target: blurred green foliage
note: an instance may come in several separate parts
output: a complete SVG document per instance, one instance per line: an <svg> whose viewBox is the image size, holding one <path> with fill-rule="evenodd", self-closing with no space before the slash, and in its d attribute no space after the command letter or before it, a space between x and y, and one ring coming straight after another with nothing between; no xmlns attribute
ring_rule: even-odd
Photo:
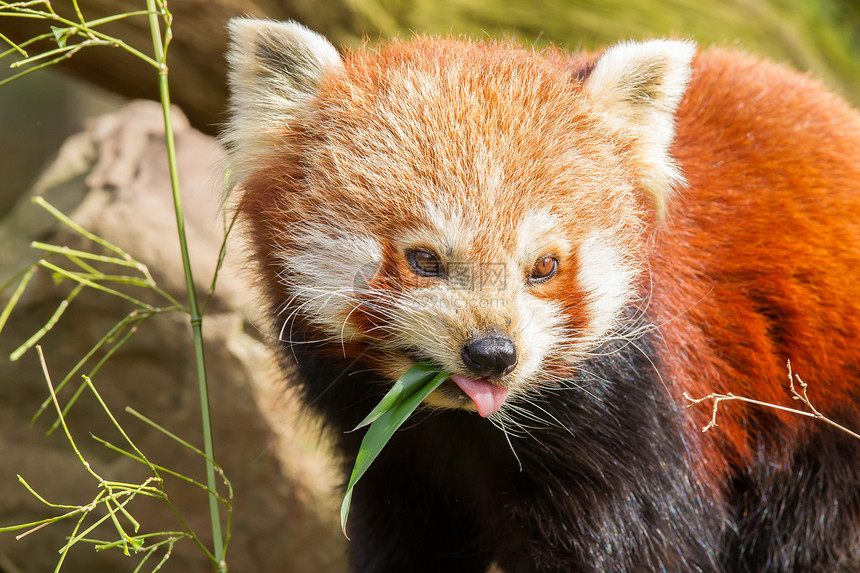
<svg viewBox="0 0 860 573"><path fill-rule="evenodd" d="M520 0L362 0L364 14L385 35L408 35L414 31L436 34L461 34L473 37L518 38L522 43L553 44L572 50L595 49L620 40L670 36L695 39L701 46L729 46L755 53L814 73L855 103L860 105L860 2L853 0L540 0L526 2Z"/></svg>

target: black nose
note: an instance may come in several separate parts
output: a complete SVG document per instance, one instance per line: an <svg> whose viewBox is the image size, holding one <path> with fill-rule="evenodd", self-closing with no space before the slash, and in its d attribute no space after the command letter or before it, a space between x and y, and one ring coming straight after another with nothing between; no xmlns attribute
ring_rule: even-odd
<svg viewBox="0 0 860 573"><path fill-rule="evenodd" d="M473 373L479 376L499 376L508 374L514 369L517 363L517 355L515 343L506 335L491 334L472 338L464 344L461 350L461 357L466 367Z"/></svg>

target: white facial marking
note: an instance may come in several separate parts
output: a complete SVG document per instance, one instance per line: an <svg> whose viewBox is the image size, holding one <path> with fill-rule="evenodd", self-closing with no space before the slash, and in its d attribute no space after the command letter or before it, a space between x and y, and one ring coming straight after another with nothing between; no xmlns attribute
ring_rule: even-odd
<svg viewBox="0 0 860 573"><path fill-rule="evenodd" d="M557 217L547 210L531 212L523 218L517 230L517 237L516 250L518 261L522 268L528 270L542 255L553 254L557 256L563 256L569 249L569 244L560 237L558 231L561 225Z"/></svg>
<svg viewBox="0 0 860 573"><path fill-rule="evenodd" d="M424 224L420 228L401 231L395 242L402 251L417 247L430 247L448 262L462 262L460 259L473 241L476 233L474 222L470 222L459 205L433 201L426 199L420 209L420 214ZM450 255L454 255L454 261L449 260Z"/></svg>
<svg viewBox="0 0 860 573"><path fill-rule="evenodd" d="M634 288L633 283L636 273L629 263L613 245L610 237L596 233L586 239L581 245L578 252L579 260L579 280L587 294L590 313L590 336L596 338L603 336L612 329L623 307L632 299Z"/></svg>
<svg viewBox="0 0 860 573"><path fill-rule="evenodd" d="M301 250L278 254L288 281L294 293L295 299L290 306L294 308L300 307L299 313L337 339L348 341L361 334L348 323L348 316L357 306L356 291L366 287L366 280L372 276L382 258L381 246L376 240L368 236L341 231L333 232L331 228L322 226L304 225L300 228L290 230Z"/></svg>
<svg viewBox="0 0 860 573"><path fill-rule="evenodd" d="M551 301L541 299L527 292L523 291L515 302L519 319L516 325L518 354L520 358L518 366L519 374L527 381L533 377L541 368L542 363L550 352L557 351L559 342L566 338L562 312L558 304Z"/></svg>

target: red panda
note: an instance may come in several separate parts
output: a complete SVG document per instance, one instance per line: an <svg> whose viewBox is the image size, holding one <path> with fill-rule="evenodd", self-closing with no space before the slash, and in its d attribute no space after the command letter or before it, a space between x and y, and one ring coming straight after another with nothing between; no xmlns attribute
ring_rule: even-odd
<svg viewBox="0 0 860 573"><path fill-rule="evenodd" d="M304 399L333 429L348 474L362 434L350 432L401 374L421 360L452 374L406 427L397 432L354 491L349 527L351 568L358 572L483 572L493 564L506 572L763 572L860 571L860 445L850 437L809 420L750 405L724 404L712 431L699 431L711 416L709 408L689 408L684 396L723 392L783 403L787 393L786 359L808 380L816 408L847 425L858 425L860 354L860 116L810 77L743 54L717 49L699 52L691 42L670 40L622 43L595 55L531 50L503 43L423 38L392 42L342 55L324 38L294 23L240 19L230 22L231 119L226 132L238 214L257 268L280 353Z"/></svg>

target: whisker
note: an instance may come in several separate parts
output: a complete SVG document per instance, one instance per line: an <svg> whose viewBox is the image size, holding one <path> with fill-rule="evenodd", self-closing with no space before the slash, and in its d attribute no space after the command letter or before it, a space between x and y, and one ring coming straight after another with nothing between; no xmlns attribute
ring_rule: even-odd
<svg viewBox="0 0 860 573"><path fill-rule="evenodd" d="M515 458L517 462L519 468L519 472L523 472L523 466L521 461L511 441L509 433L506 431L503 420L499 420L501 427L503 433L511 451Z"/></svg>

